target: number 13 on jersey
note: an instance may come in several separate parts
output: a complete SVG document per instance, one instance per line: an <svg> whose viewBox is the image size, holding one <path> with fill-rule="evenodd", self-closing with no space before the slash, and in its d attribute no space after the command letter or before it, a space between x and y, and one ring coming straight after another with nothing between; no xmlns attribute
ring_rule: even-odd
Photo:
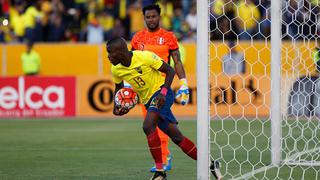
<svg viewBox="0 0 320 180"><path fill-rule="evenodd" d="M141 87L145 85L145 81L140 77L137 77L133 79L139 87Z"/></svg>

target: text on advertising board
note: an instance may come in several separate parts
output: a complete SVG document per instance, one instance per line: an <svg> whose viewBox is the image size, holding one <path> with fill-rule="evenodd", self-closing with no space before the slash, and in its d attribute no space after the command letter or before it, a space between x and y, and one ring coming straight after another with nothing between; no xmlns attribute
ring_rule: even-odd
<svg viewBox="0 0 320 180"><path fill-rule="evenodd" d="M0 87L0 117L38 117L67 116L71 116L75 115L75 78L67 77L18 77L14 78L1 78Z"/></svg>

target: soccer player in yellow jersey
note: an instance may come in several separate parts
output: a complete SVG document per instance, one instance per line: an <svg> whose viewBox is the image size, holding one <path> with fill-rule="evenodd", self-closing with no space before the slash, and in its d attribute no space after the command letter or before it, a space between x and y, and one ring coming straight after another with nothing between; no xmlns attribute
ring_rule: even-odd
<svg viewBox="0 0 320 180"><path fill-rule="evenodd" d="M156 131L156 127L158 127L170 137L172 141L182 149L182 151L195 160L197 159L197 149L193 142L191 141L182 134L178 128L177 122L171 110L171 107L174 101L174 94L170 87L174 77L175 73L174 69L169 65L163 61L154 53L147 51L129 51L126 44L125 40L121 38L116 38L107 42L106 46L109 60L112 65L111 69L115 85L115 93L124 86L122 81L127 81L139 96L140 100L145 106L147 110L146 118L143 123L143 130L147 137L148 145L156 166L156 171L151 179L154 180L162 180L166 179L166 174L163 168L160 139ZM120 116L128 113L130 109L121 108L114 106L113 114ZM162 73L166 74L165 77L160 74Z"/></svg>
<svg viewBox="0 0 320 180"><path fill-rule="evenodd" d="M155 4L150 4L150 5L143 7L142 11L146 28L139 31L134 35L131 41L132 50L136 50L149 51L153 52L159 56L163 61L169 64L173 61L174 67L177 75L180 80L180 88L177 92L176 97L179 102L183 105L187 104L189 100L189 92L188 85L185 72L183 65L181 61L179 48L177 39L173 32L164 29L160 27L161 9L159 5ZM160 130L158 128L157 130L161 140L162 156L165 170L171 170L171 166L172 156L169 150L168 145L169 139L167 135ZM144 116L146 115L146 111L143 106L142 111ZM155 171L155 166L150 169L151 173Z"/></svg>

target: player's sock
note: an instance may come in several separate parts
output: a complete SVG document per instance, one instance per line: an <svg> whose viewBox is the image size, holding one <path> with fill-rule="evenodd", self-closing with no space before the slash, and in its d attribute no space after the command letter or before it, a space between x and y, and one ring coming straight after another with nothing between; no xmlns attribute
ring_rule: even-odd
<svg viewBox="0 0 320 180"><path fill-rule="evenodd" d="M163 164L162 157L161 146L160 139L156 131L153 132L147 136L148 143L149 147L149 149L152 155L155 162L156 168L160 170L163 169Z"/></svg>
<svg viewBox="0 0 320 180"><path fill-rule="evenodd" d="M179 145L179 146L185 154L186 154L190 157L195 160L197 160L197 149L194 143L187 138L185 137L183 137L183 139Z"/></svg>

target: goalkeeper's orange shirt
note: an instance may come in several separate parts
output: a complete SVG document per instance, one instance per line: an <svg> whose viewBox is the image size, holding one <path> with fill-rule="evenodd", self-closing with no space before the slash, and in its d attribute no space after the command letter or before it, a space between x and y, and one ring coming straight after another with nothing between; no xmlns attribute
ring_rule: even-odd
<svg viewBox="0 0 320 180"><path fill-rule="evenodd" d="M138 50L147 50L155 53L156 54L167 63L168 63L169 60L170 50L174 50L178 49L178 43L177 39L173 33L162 28L159 28L159 30L155 32L149 32L146 28L142 30L137 32L134 36L131 41L131 45L133 49Z"/></svg>

